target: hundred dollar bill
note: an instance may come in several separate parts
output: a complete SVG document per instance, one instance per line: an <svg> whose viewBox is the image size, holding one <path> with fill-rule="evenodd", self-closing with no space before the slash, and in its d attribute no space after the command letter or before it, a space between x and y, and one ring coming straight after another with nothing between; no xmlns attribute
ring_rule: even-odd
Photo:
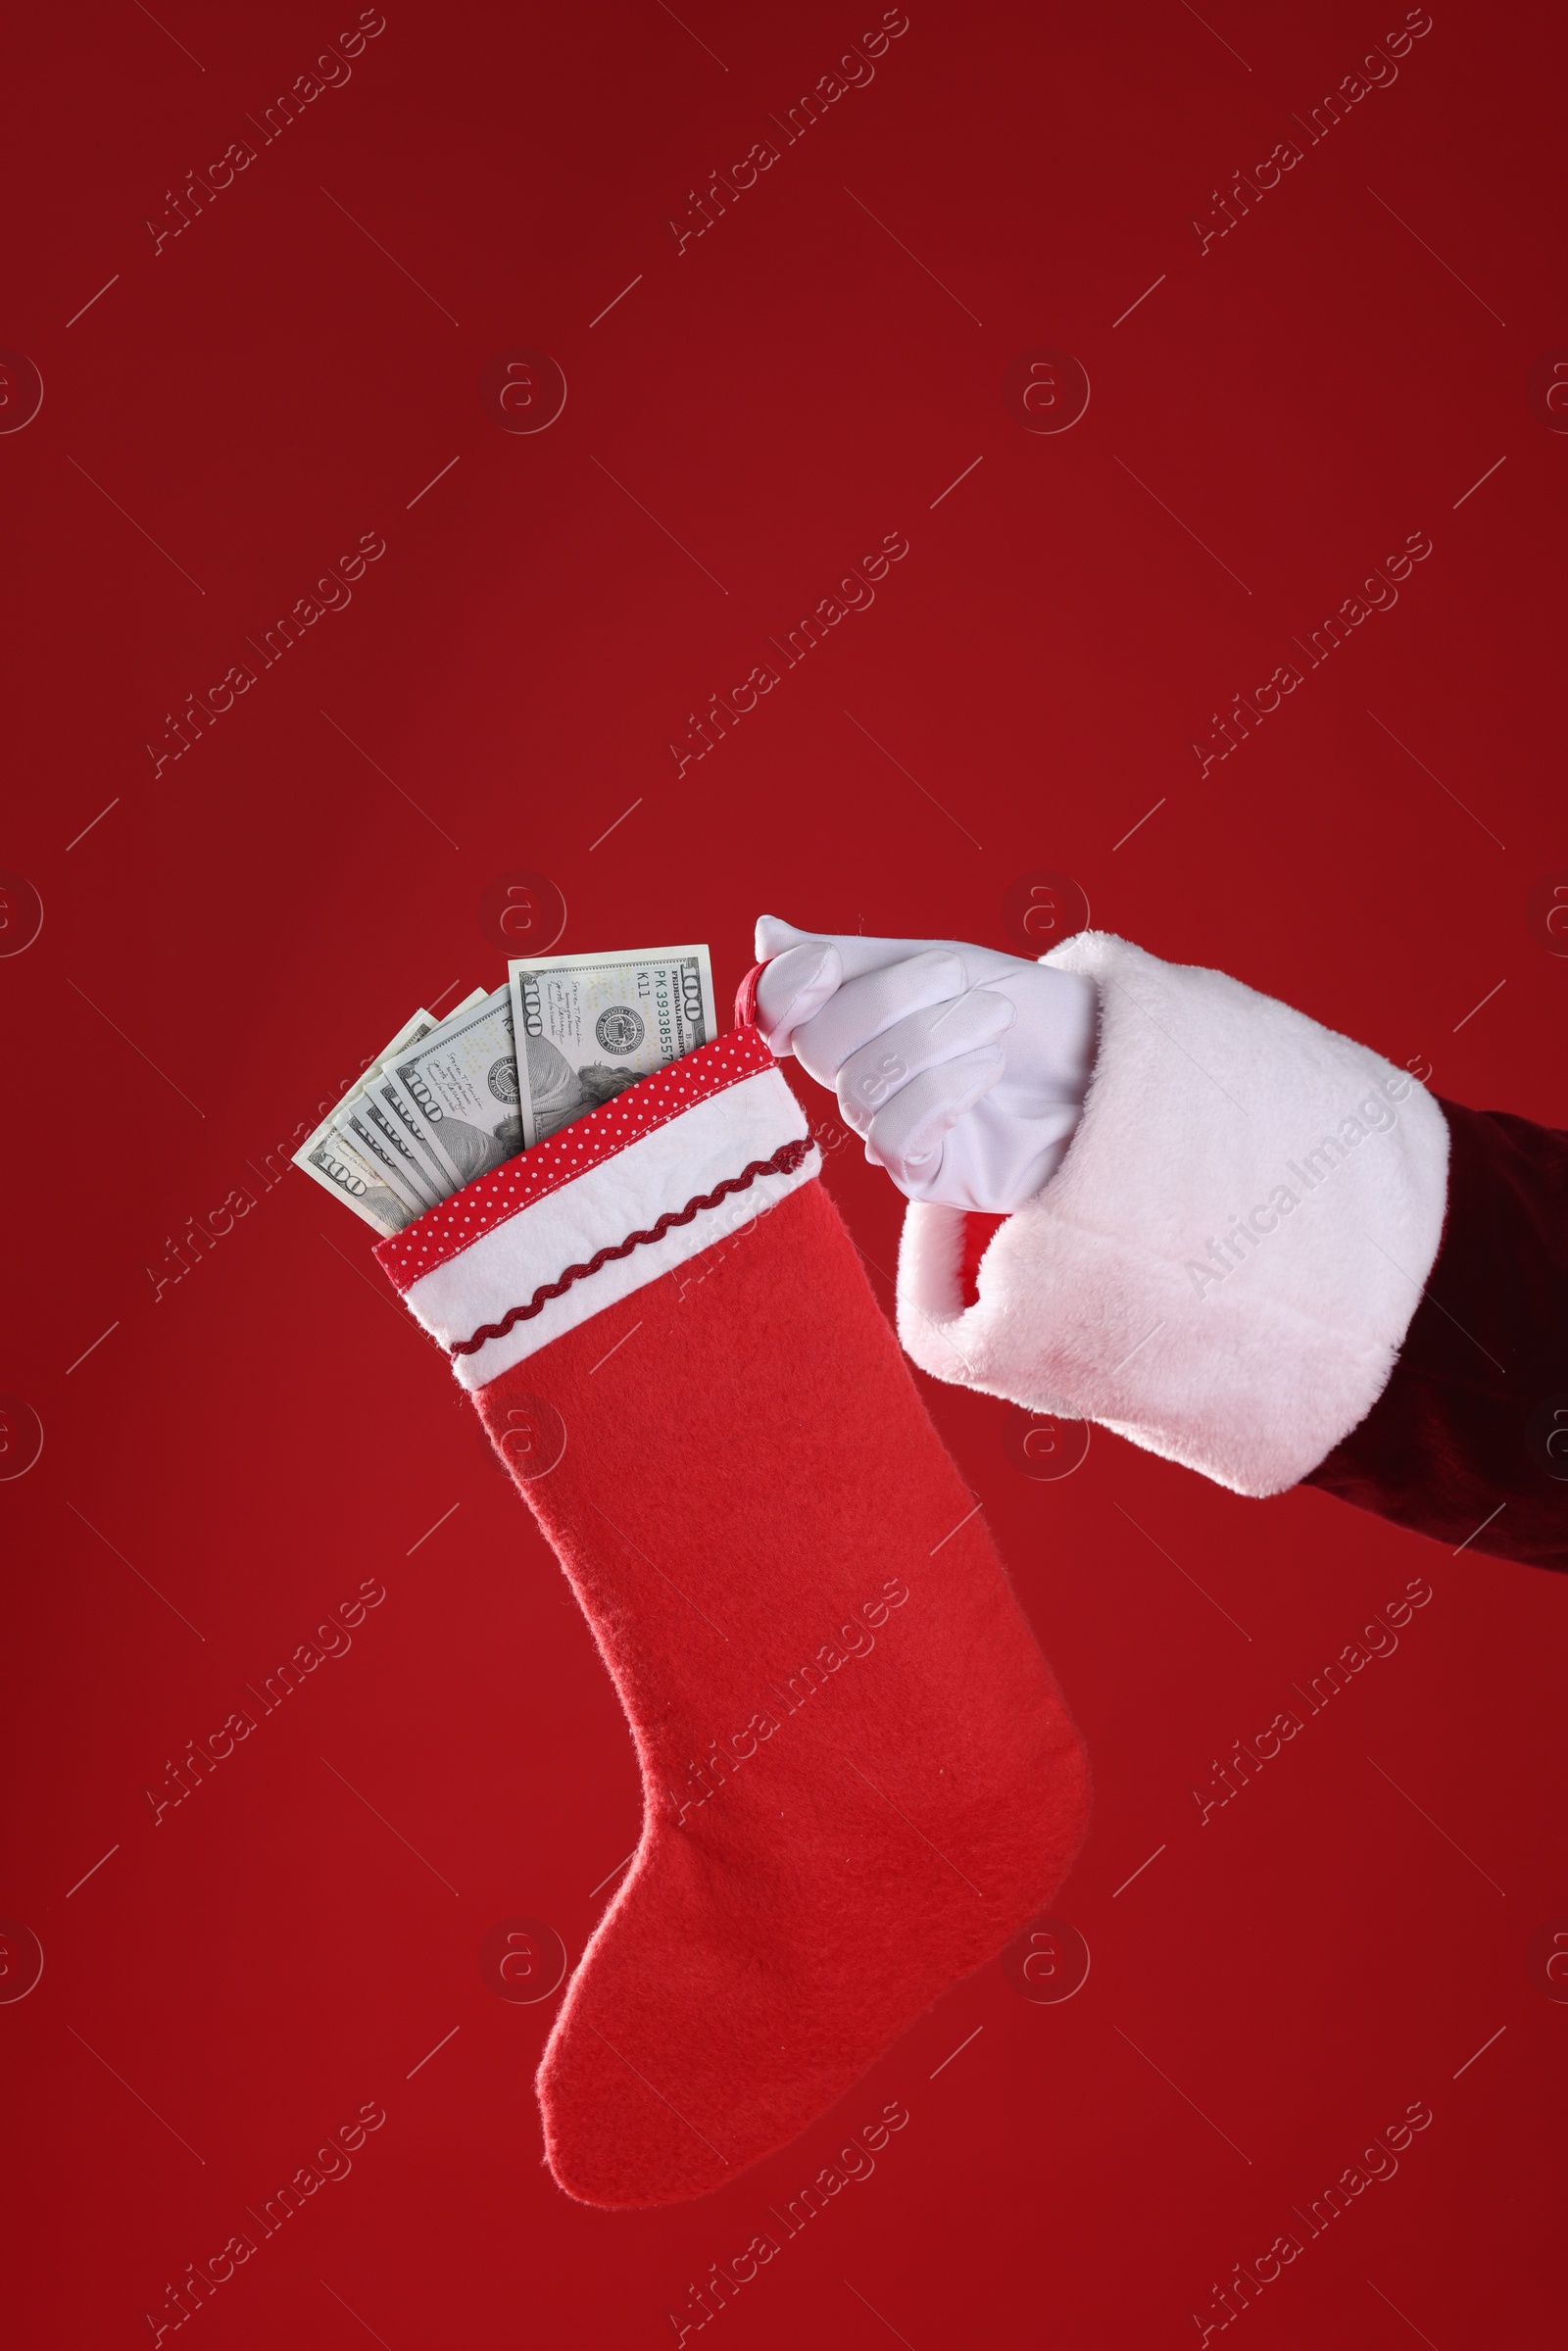
<svg viewBox="0 0 1568 2351"><path fill-rule="evenodd" d="M393 1135L397 1137L400 1159L405 1152L412 1163L410 1171L421 1191L432 1200L445 1197L450 1186L421 1125L402 1097L398 1096L382 1068L372 1072L363 1102L375 1125L384 1120Z"/></svg>
<svg viewBox="0 0 1568 2351"><path fill-rule="evenodd" d="M452 1190L451 1180L431 1151L416 1172L409 1170L400 1137L418 1144L417 1122L403 1103L373 1099L387 1057L431 1034L438 1025L430 1012L420 1009L404 1024L383 1052L326 1116L293 1157L296 1165L349 1205L379 1233L399 1230ZM459 1009L484 1000L485 991L476 989ZM380 1131L383 1116L389 1131Z"/></svg>
<svg viewBox="0 0 1568 2351"><path fill-rule="evenodd" d="M716 1030L709 948L696 945L613 954L588 954L512 960L508 968L521 1086L520 1107L524 1142L530 1147L641 1079L714 1037Z"/></svg>
<svg viewBox="0 0 1568 2351"><path fill-rule="evenodd" d="M340 1138L373 1168L400 1199L411 1216L422 1214L439 1197L432 1178L427 1184L418 1172L415 1153L388 1113L367 1094L333 1112L332 1123Z"/></svg>
<svg viewBox="0 0 1568 2351"><path fill-rule="evenodd" d="M422 1009L411 1016L329 1115L338 1133L354 1151L387 1183L413 1216L420 1214L445 1194L445 1178L427 1171L409 1135L374 1090L388 1058L432 1032L437 1025L434 1016Z"/></svg>
<svg viewBox="0 0 1568 2351"><path fill-rule="evenodd" d="M450 1018L414 1046L389 1056L383 1075L418 1118L451 1191L514 1156L524 1147L510 993L504 986Z"/></svg>
<svg viewBox="0 0 1568 2351"><path fill-rule="evenodd" d="M368 1166L336 1130L329 1115L293 1156L293 1163L353 1209L367 1223L382 1235L400 1230L414 1218L379 1171Z"/></svg>
<svg viewBox="0 0 1568 2351"><path fill-rule="evenodd" d="M434 1030L485 1001L488 991L476 988L440 1023L421 1010L386 1051L370 1076L368 1090L414 1149L417 1170L426 1191L437 1200L449 1196L454 1185L437 1151L428 1130L410 1099L400 1092L386 1073L386 1065L394 1054L425 1040Z"/></svg>

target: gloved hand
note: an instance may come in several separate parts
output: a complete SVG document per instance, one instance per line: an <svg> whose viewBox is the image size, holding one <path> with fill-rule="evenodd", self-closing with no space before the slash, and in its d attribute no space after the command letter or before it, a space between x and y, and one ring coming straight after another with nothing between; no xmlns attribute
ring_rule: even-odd
<svg viewBox="0 0 1568 2351"><path fill-rule="evenodd" d="M1091 980L968 944L807 934L773 916L757 924L756 954L766 964L757 990L758 1026L776 1056L793 1052L813 1078L836 1091L845 1121L863 1138L867 1159L886 1168L906 1198L968 1209L1008 1214L1036 1194L1059 1164L1078 1120L1094 1059L1098 1004Z"/></svg>

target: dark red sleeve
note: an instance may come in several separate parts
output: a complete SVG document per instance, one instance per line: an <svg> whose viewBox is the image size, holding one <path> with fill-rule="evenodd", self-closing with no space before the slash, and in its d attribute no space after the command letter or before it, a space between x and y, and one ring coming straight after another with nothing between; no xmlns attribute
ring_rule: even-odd
<svg viewBox="0 0 1568 2351"><path fill-rule="evenodd" d="M1440 1252L1391 1380L1369 1414L1304 1481L1455 1548L1482 1550L1542 1567L1568 1570L1568 1135L1503 1112L1482 1112L1442 1101L1451 1139L1449 1195Z"/></svg>

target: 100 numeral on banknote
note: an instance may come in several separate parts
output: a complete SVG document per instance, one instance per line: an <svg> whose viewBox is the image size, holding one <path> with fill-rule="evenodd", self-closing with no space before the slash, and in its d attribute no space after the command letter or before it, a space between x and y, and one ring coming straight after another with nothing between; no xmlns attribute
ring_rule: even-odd
<svg viewBox="0 0 1568 2351"><path fill-rule="evenodd" d="M438 1023L425 1011L415 1013L298 1151L294 1163L381 1234L401 1230L461 1188L714 1037L716 1028L709 949L697 945L654 950L541 957L511 962L506 987L476 991Z"/></svg>
<svg viewBox="0 0 1568 2351"><path fill-rule="evenodd" d="M531 1147L639 1080L712 1039L716 1031L710 955L706 946L693 945L613 955L592 954L514 960L509 965L513 1024L519 1051L520 1102L525 1145Z"/></svg>

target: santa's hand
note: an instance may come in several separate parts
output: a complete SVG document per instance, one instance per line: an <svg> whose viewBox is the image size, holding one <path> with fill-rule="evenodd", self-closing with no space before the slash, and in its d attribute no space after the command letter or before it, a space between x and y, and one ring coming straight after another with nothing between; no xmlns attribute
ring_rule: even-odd
<svg viewBox="0 0 1568 2351"><path fill-rule="evenodd" d="M757 953L767 960L757 995L758 1026L777 1055L793 1052L814 1078L835 1090L845 1118L864 1140L868 1159L884 1166L908 1199L1007 1213L1033 1196L1056 1169L1076 1125L1093 1060L1096 1000L1092 982L971 945L804 934L775 917L758 924Z"/></svg>

